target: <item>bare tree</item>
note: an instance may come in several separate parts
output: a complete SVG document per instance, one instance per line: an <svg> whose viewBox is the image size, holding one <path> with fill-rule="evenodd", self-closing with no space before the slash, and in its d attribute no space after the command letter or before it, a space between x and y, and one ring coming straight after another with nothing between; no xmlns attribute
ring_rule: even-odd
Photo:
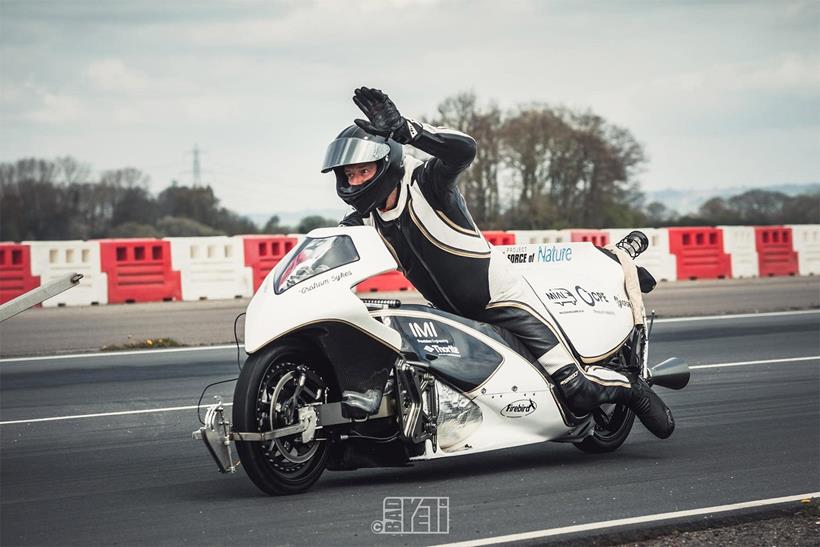
<svg viewBox="0 0 820 547"><path fill-rule="evenodd" d="M503 142L504 157L514 174L514 183L518 188L518 200L508 218L516 225L534 228L577 226L598 227L627 224L642 215L639 211L642 199L635 176L645 159L641 147L627 130L607 123L603 118L589 111L576 112L565 108L556 109L545 105L534 104L521 107L509 115L504 125Z"/></svg>
<svg viewBox="0 0 820 547"><path fill-rule="evenodd" d="M464 92L445 99L438 107L438 116L432 123L461 131L475 138L477 143L477 153L472 165L459 177L459 186L464 197L477 224L482 228L496 227L500 210L499 195L499 169L501 165L501 112L496 105L490 104L485 107L479 106L475 94L471 92Z"/></svg>
<svg viewBox="0 0 820 547"><path fill-rule="evenodd" d="M70 156L58 158L55 161L61 174L61 182L68 185L77 183L88 182L90 177L91 170L89 164L81 162Z"/></svg>

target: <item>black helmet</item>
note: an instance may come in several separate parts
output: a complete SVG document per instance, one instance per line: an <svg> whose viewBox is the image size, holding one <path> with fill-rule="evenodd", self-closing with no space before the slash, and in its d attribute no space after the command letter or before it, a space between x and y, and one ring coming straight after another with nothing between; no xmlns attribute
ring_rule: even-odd
<svg viewBox="0 0 820 547"><path fill-rule="evenodd" d="M369 215L376 207L382 205L389 195L400 183L404 175L404 154L402 145L390 138L371 135L356 125L352 125L342 131L328 147L322 169L323 174L334 169L336 176L336 187L338 196L345 202L354 207L361 216ZM358 186L350 186L343 170L343 166L376 161L378 171L371 181Z"/></svg>

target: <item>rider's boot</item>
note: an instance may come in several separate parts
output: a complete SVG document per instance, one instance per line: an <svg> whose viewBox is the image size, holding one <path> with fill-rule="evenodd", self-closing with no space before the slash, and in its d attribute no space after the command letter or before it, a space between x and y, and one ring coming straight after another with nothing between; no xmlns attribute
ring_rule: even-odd
<svg viewBox="0 0 820 547"><path fill-rule="evenodd" d="M611 403L625 404L640 420L649 431L658 437L664 439L670 436L674 430L674 420L670 409L641 377L630 378L607 369L605 374L585 373L574 364L569 364L552 373L552 378L560 388L571 411L576 414L581 415L588 413L602 404Z"/></svg>

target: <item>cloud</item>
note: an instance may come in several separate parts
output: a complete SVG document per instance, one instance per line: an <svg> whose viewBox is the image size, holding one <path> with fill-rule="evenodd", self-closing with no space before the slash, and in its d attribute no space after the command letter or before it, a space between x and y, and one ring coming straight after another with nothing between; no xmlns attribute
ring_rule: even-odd
<svg viewBox="0 0 820 547"><path fill-rule="evenodd" d="M76 98L71 96L55 94L45 91L38 92L40 100L40 104L27 114L26 117L36 122L53 124L63 124L80 120L84 118L85 112L81 102Z"/></svg>
<svg viewBox="0 0 820 547"><path fill-rule="evenodd" d="M91 83L99 90L113 92L137 93L142 92L150 86L147 76L141 72L130 68L120 59L110 58L93 62L85 69L85 74Z"/></svg>
<svg viewBox="0 0 820 547"><path fill-rule="evenodd" d="M677 135L743 134L786 124L796 127L817 124L819 120L817 105L820 100L820 59L817 55L786 52L775 56L737 62L709 63L698 69L680 71L644 79L590 96L593 108L616 121L627 120L630 127L637 135L649 138L660 135Z"/></svg>

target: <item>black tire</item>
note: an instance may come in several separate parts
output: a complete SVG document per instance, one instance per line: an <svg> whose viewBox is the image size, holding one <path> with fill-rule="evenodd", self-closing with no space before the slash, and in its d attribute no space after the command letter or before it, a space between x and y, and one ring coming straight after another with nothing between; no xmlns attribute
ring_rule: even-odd
<svg viewBox="0 0 820 547"><path fill-rule="evenodd" d="M581 451L589 453L604 453L611 452L617 449L624 443L631 431L636 416L625 405L613 404L603 406L592 412L595 423L593 433L582 441L573 443Z"/></svg>
<svg viewBox="0 0 820 547"><path fill-rule="evenodd" d="M294 414L287 405L280 411L274 410L271 400L276 392L278 402L288 402L293 394L297 378L303 373L306 377L305 385L309 390L303 390L297 398L297 407L316 400L311 397L320 388L326 391L327 384L317 370L317 364L311 365L311 352L296 343L280 343L248 356L235 388L233 407L233 430L241 432L259 432L290 425ZM269 495L287 495L300 493L310 488L319 478L324 470L328 452L326 442L317 440L301 444L300 434L264 442L236 441L236 447L242 466L249 477L256 486Z"/></svg>

